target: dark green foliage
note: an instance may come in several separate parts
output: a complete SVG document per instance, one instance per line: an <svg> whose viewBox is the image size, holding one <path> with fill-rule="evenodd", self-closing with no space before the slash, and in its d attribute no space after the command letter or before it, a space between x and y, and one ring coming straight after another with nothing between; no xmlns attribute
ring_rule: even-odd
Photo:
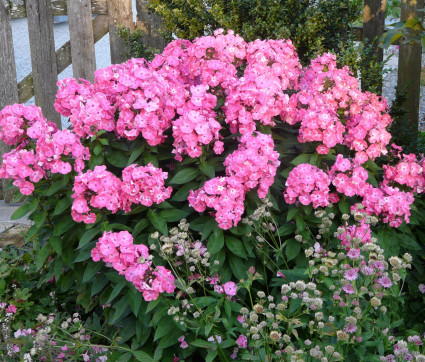
<svg viewBox="0 0 425 362"><path fill-rule="evenodd" d="M407 99L407 95L408 85L402 90L396 88L396 96L393 102L390 110L390 114L394 121L390 128L390 132L393 136L392 141L398 145L403 147L404 153L414 153L418 151L418 134L417 129L413 126L409 124L408 116L409 112L407 108L405 108L405 103Z"/></svg>
<svg viewBox="0 0 425 362"><path fill-rule="evenodd" d="M263 39L271 39L290 38L296 47L301 60L305 63L317 54L332 50L339 53L341 49L341 42L347 39L350 24L359 19L363 2L359 0L337 1L318 0L261 0L207 0L149 0L150 8L159 14L164 20L165 33L171 40L171 33L180 38L192 39L207 34L211 34L215 29L222 28L226 30L231 29L248 41L252 41L258 38Z"/></svg>
<svg viewBox="0 0 425 362"><path fill-rule="evenodd" d="M133 31L125 27L121 26L118 29L118 34L124 41L125 46L128 50L128 54L125 54L126 58L130 59L131 58L143 58L147 60L152 60L157 52L158 54L158 50L154 48L148 47L143 44L141 40L143 33L140 29L135 29L137 30Z"/></svg>

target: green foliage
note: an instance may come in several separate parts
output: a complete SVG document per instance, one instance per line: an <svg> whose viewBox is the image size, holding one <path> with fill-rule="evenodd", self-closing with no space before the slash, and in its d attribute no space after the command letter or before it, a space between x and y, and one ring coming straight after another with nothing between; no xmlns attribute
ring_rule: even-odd
<svg viewBox="0 0 425 362"><path fill-rule="evenodd" d="M287 0L266 0L262 1L254 0L210 0L206 1L200 0L165 0L149 0L149 7L164 19L165 35L171 38L172 33L180 38L193 39L199 36L212 33L215 29L222 28L226 30L231 29L248 41L252 41L258 38L263 39L273 39L288 38L292 40L302 61L306 62L317 54L332 50L339 53L341 49L341 42L347 39L350 24L359 19L362 7L362 1L358 0L339 1Z"/></svg>
<svg viewBox="0 0 425 362"><path fill-rule="evenodd" d="M402 90L396 88L396 96L393 102L390 110L390 114L394 121L390 127L390 131L393 136L393 142L400 146L402 146L405 153L414 153L418 152L421 153L418 147L418 133L416 128L410 124L408 118L409 112L405 105L407 98L408 85Z"/></svg>
<svg viewBox="0 0 425 362"><path fill-rule="evenodd" d="M143 58L147 60L153 60L154 56L158 51L157 49L149 47L143 44L142 40L143 32L139 29L132 31L124 26L120 26L117 31L118 35L123 39L127 52L125 55L126 58Z"/></svg>

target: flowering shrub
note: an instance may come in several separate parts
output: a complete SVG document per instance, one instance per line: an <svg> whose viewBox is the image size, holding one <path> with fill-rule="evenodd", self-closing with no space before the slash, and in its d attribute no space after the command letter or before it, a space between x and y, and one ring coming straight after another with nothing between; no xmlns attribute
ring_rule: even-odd
<svg viewBox="0 0 425 362"><path fill-rule="evenodd" d="M410 333L401 316L407 267L422 267L409 252L400 254L400 248L422 252L423 247L409 236L407 222L420 220L415 211L415 195L423 191L423 158L402 154L396 145L390 150L389 118L385 101L370 93L359 91L357 82L346 67L338 68L333 54L322 55L303 68L289 39L247 42L233 32L216 31L213 36L173 41L149 63L139 58L96 71L94 84L69 78L60 82L55 108L73 124L70 130L58 131L48 123L37 109L14 105L0 112L0 138L17 146L4 156L0 177L10 177L28 198L14 216L29 214L34 223L26 238L38 238L36 267L48 266L47 279L54 277L60 291L67 292L76 281L77 301L89 314L102 308L105 320L120 332L120 345L142 350L136 358L157 360L206 359L304 360L308 357L340 360L352 354L373 359L394 352L389 337L398 329ZM9 118L16 119L17 128L6 127Z"/></svg>

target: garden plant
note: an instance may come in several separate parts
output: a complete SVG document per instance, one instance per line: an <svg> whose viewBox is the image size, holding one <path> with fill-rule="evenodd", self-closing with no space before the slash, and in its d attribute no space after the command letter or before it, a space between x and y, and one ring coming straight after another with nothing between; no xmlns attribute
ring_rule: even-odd
<svg viewBox="0 0 425 362"><path fill-rule="evenodd" d="M8 338L6 354L10 360L42 360L47 346L65 347L55 359L107 358L111 360L168 361L230 360L277 361L336 361L347 360L378 361L424 360L423 255L422 235L416 235L413 226L425 221L421 196L425 188L424 158L403 152L401 147L392 143L388 130L392 122L385 100L372 93L362 91L348 67L338 66L336 56L326 52L303 67L291 40L245 40L232 31L217 30L211 35L190 40L174 40L150 62L137 58L96 71L94 83L70 78L60 81L55 107L60 114L70 119L71 129L60 131L35 106L11 105L0 111L0 139L14 148L2 158L0 178L11 178L25 200L13 217L28 215L34 222L26 237L33 241L35 252L34 269L42 270L40 283L50 281L61 294L71 291L81 309L76 322L65 320L66 328L74 328L67 338L48 325L62 325L63 321L41 313L38 329L51 328L43 346L37 345L37 329L28 329L28 320L19 320L20 299L3 300L0 318L20 331L16 338ZM96 345L81 342L80 314L85 316L94 328L107 325L101 333L92 332Z"/></svg>

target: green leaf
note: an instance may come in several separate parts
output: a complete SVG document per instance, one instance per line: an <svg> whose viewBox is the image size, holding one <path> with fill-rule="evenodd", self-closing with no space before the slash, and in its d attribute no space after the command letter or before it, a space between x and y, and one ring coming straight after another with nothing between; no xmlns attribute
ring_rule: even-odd
<svg viewBox="0 0 425 362"><path fill-rule="evenodd" d="M58 181L55 181L49 188L46 192L46 196L51 196L56 193L60 190L66 186L66 185L63 184L62 180Z"/></svg>
<svg viewBox="0 0 425 362"><path fill-rule="evenodd" d="M289 261L295 258L299 254L301 249L301 245L300 242L299 242L294 239L290 239L287 244L286 246L286 250L287 260Z"/></svg>
<svg viewBox="0 0 425 362"><path fill-rule="evenodd" d="M156 341L166 335L170 332L176 327L172 320L171 322L168 315L165 315L160 321L157 328L156 329L154 337L154 341Z"/></svg>
<svg viewBox="0 0 425 362"><path fill-rule="evenodd" d="M90 229L85 232L80 239L79 244L77 249L80 249L90 242L96 235L100 233L100 230L96 228L92 228L94 229Z"/></svg>
<svg viewBox="0 0 425 362"><path fill-rule="evenodd" d="M188 216L190 212L188 211L183 210L175 208L176 209L168 209L161 211L159 215L167 222L174 222L179 221Z"/></svg>
<svg viewBox="0 0 425 362"><path fill-rule="evenodd" d="M222 230L221 230L216 234L217 233L212 233L208 240L208 242L207 246L208 250L212 255L216 254L223 248L224 244L224 235Z"/></svg>
<svg viewBox="0 0 425 362"><path fill-rule="evenodd" d="M312 155L310 154L300 154L291 161L291 164L295 166L297 166L301 164L308 163L309 163L310 160Z"/></svg>
<svg viewBox="0 0 425 362"><path fill-rule="evenodd" d="M345 199L341 199L338 203L338 206L342 214L346 214L350 215L350 205Z"/></svg>
<svg viewBox="0 0 425 362"><path fill-rule="evenodd" d="M37 198L33 198L31 202L27 203L25 203L21 206L12 214L11 219L12 220L20 219L21 218L27 214L31 212L31 213L35 211L37 208L39 203L39 199Z"/></svg>
<svg viewBox="0 0 425 362"><path fill-rule="evenodd" d="M129 166L134 163L135 160L141 155L144 150L144 146L133 151L132 152L128 160L127 165L128 166Z"/></svg>
<svg viewBox="0 0 425 362"><path fill-rule="evenodd" d="M142 301L142 297L141 293L132 286L128 288L127 295L130 306L134 315L137 317L139 312Z"/></svg>
<svg viewBox="0 0 425 362"><path fill-rule="evenodd" d="M83 283L85 283L91 280L95 274L101 270L103 266L103 263L99 262L91 262L87 264L87 265L83 275Z"/></svg>
<svg viewBox="0 0 425 362"><path fill-rule="evenodd" d="M111 302L119 295L121 291L126 285L126 281L122 281L122 282L116 285L114 285L113 290L110 295L106 303L107 304Z"/></svg>
<svg viewBox="0 0 425 362"><path fill-rule="evenodd" d="M290 223L286 223L280 227L276 232L276 235L281 236L285 236L290 235L294 233L296 229L296 227L294 224Z"/></svg>
<svg viewBox="0 0 425 362"><path fill-rule="evenodd" d="M184 184L192 180L199 174L199 170L198 170L194 168L186 168L181 170L174 176L170 182L170 184Z"/></svg>
<svg viewBox="0 0 425 362"><path fill-rule="evenodd" d="M100 144L98 143L94 146L93 151L94 155L96 155L96 156L101 154L102 150L102 148Z"/></svg>
<svg viewBox="0 0 425 362"><path fill-rule="evenodd" d="M204 162L200 164L200 171L210 179L214 178L215 176L215 168L211 165Z"/></svg>
<svg viewBox="0 0 425 362"><path fill-rule="evenodd" d="M123 168L127 167L128 157L124 152L120 151L113 151L106 154L106 160L112 165L119 168Z"/></svg>
<svg viewBox="0 0 425 362"><path fill-rule="evenodd" d="M158 214L151 210L148 213L148 217L150 221L157 231L158 230L161 234L165 235L168 235L168 231L167 224L164 218Z"/></svg>
<svg viewBox="0 0 425 362"><path fill-rule="evenodd" d="M149 302L146 310L145 314L147 314L154 309L155 309L156 306L160 303L161 299L159 296L156 300L153 300Z"/></svg>
<svg viewBox="0 0 425 362"><path fill-rule="evenodd" d="M138 360L136 361L145 362L151 362L155 361L150 355L145 352L141 351L132 351L133 356Z"/></svg>
<svg viewBox="0 0 425 362"><path fill-rule="evenodd" d="M233 254L242 258L247 259L247 254L242 242L239 240L235 238L230 236L226 236L225 241L227 247Z"/></svg>
<svg viewBox="0 0 425 362"><path fill-rule="evenodd" d="M191 182L180 187L178 191L175 193L171 199L171 201L186 201L191 190L192 190L196 189L199 185L199 184L195 182Z"/></svg>
<svg viewBox="0 0 425 362"><path fill-rule="evenodd" d="M124 314L129 306L129 303L127 299L127 296L125 295L116 303L113 306L115 310L115 312L110 322L112 324L116 323Z"/></svg>
<svg viewBox="0 0 425 362"><path fill-rule="evenodd" d="M50 253L50 246L49 244L45 244L40 250L37 255L36 260L36 269L39 270L43 265Z"/></svg>
<svg viewBox="0 0 425 362"><path fill-rule="evenodd" d="M72 200L68 197L62 199L58 202L52 215L54 216L58 215L62 213L70 207L72 203Z"/></svg>
<svg viewBox="0 0 425 362"><path fill-rule="evenodd" d="M214 343L209 342L204 340L198 339L195 340L191 342L190 341L190 345L201 348L204 348L212 350L216 350L217 345Z"/></svg>
<svg viewBox="0 0 425 362"><path fill-rule="evenodd" d="M61 237L57 236L52 236L51 238L50 236L49 242L55 252L59 255L63 254L62 253L62 241Z"/></svg>
<svg viewBox="0 0 425 362"><path fill-rule="evenodd" d="M64 217L54 226L53 236L59 236L64 234L72 228L75 227L75 222L71 216L69 215L68 215Z"/></svg>
<svg viewBox="0 0 425 362"><path fill-rule="evenodd" d="M142 230L146 228L150 224L148 219L143 219L139 221L134 228L132 234L133 238L134 238L138 235L139 235Z"/></svg>
<svg viewBox="0 0 425 362"><path fill-rule="evenodd" d="M288 211L287 220L288 221L292 220L293 219L299 214L301 209L299 208L294 207L290 207Z"/></svg>

